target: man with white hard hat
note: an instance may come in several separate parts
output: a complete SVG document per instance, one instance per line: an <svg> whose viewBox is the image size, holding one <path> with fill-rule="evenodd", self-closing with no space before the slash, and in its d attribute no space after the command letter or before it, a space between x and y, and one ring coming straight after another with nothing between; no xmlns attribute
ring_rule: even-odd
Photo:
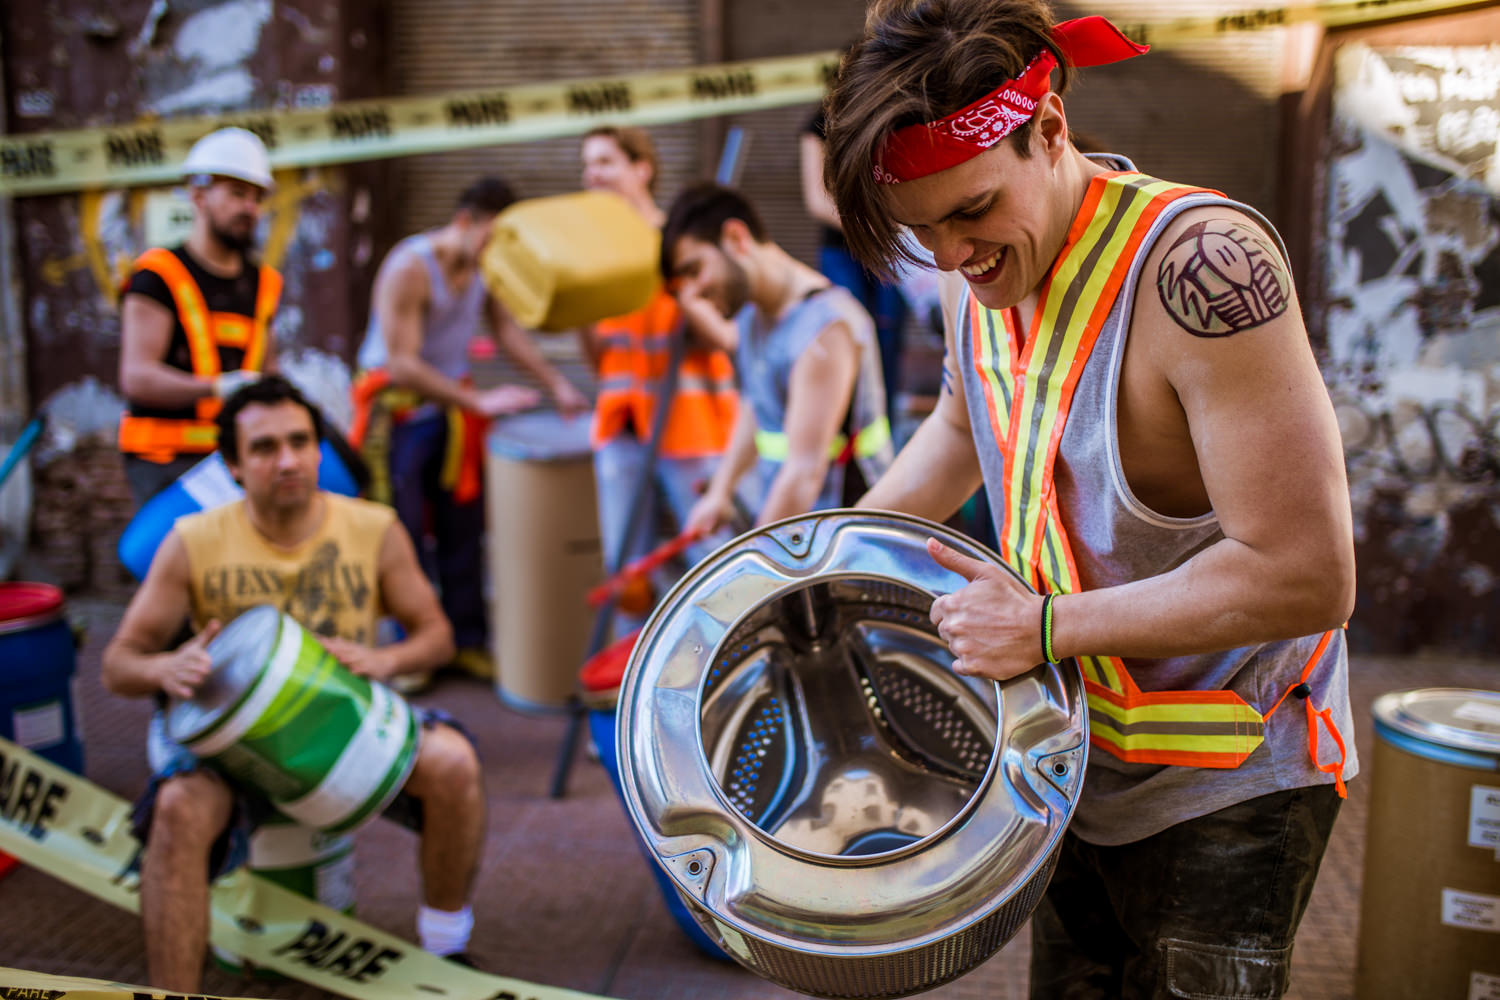
<svg viewBox="0 0 1500 1000"><path fill-rule="evenodd" d="M202 137L190 150L182 168L194 209L193 230L183 246L149 249L138 258L123 293L119 381L129 409L120 422L119 443L135 502L142 504L215 449L218 434L213 421L223 398L276 366L269 328L281 294L282 278L274 269L253 263L250 256L265 197L273 186L267 149L256 135L242 128L223 128Z"/></svg>

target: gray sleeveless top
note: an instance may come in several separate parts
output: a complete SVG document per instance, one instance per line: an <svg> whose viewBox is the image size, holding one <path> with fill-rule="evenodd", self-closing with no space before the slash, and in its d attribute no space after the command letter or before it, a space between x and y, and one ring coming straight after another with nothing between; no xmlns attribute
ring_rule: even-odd
<svg viewBox="0 0 1500 1000"><path fill-rule="evenodd" d="M1056 491L1084 589L1108 587L1168 572L1224 537L1213 511L1195 518L1169 517L1152 510L1131 492L1123 472L1117 440L1116 395L1139 270L1163 229L1181 210L1204 205L1228 205L1254 219L1275 237L1275 229L1253 208L1211 195L1187 195L1168 204L1147 235L1079 379L1055 466ZM1102 748L1090 747L1086 780L1070 829L1087 842L1112 846L1145 838L1176 824L1267 793L1333 781L1333 776L1314 769L1309 759L1305 709L1297 698L1288 698L1265 725L1264 742L1235 770L1126 763ZM1257 710L1266 712L1297 679L1322 635L1315 635L1212 653L1155 660L1125 659L1126 667L1143 690L1232 689ZM1003 457L993 433L973 352L967 289L959 310L957 346L971 426L986 486L993 496L997 533L1003 518ZM1309 679L1314 706L1329 708L1348 749L1343 776L1347 780L1358 772L1348 690L1347 653L1343 631L1338 631ZM1320 761L1337 759L1330 734L1319 730ZM1005 336L985 321L980 336Z"/></svg>
<svg viewBox="0 0 1500 1000"><path fill-rule="evenodd" d="M454 295L434 253L430 233L419 233L401 240L391 251L391 257L415 255L422 260L427 270L430 288L429 303L424 323L423 341L419 357L443 374L456 380L469 374L468 343L485 323L486 290L480 275L476 272L461 294ZM357 356L357 367L367 370L384 366L388 358L388 349L376 315L373 311L366 334ZM424 405L419 412L424 415L430 407Z"/></svg>
<svg viewBox="0 0 1500 1000"><path fill-rule="evenodd" d="M885 414L884 388L872 319L852 294L835 284L810 295L789 308L781 320L772 326L752 303L747 305L735 316L739 334L736 363L741 382L741 400L750 404L759 430L784 433L789 385L793 368L816 338L832 323L843 321L860 348L860 366L851 403L856 431L868 414ZM748 490L757 510L764 500L781 462L759 457ZM844 466L831 463L814 510L841 506ZM873 482L889 463L888 455L878 468L866 469L867 482Z"/></svg>

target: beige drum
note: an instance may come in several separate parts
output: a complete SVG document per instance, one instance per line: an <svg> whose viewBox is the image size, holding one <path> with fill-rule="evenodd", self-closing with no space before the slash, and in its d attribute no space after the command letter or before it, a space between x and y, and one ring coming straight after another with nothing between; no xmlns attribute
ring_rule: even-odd
<svg viewBox="0 0 1500 1000"><path fill-rule="evenodd" d="M1500 692L1466 689L1426 689L1382 695L1372 706L1377 733L1366 841L1356 992L1360 1000L1485 1000L1500 997Z"/></svg>
<svg viewBox="0 0 1500 1000"><path fill-rule="evenodd" d="M506 704L524 711L557 711L565 708L576 690L576 677L584 659L592 614L585 597L603 574L587 414L567 419L553 412L537 411L496 421L488 436L486 452L486 488L489 576L492 592L490 617L497 693Z"/></svg>

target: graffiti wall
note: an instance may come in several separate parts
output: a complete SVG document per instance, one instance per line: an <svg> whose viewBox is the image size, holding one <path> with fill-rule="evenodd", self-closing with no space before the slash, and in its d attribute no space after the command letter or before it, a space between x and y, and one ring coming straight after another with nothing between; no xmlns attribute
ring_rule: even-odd
<svg viewBox="0 0 1500 1000"><path fill-rule="evenodd" d="M1374 48L1351 42L1337 52L1328 174L1326 371L1345 441L1359 559L1359 597L1349 636L1358 649L1407 652L1427 647L1491 655L1500 643L1500 392L1500 45Z"/></svg>
<svg viewBox="0 0 1500 1000"><path fill-rule="evenodd" d="M237 114L275 150L275 124L245 109L326 104L381 93L379 11L363 4L272 0L125 0L106 7L86 0L63 0L49 5L0 5L8 133L117 126L110 156L126 163L164 154L124 125L155 116ZM33 544L60 582L75 587L108 587L118 574L111 541L130 510L112 441L122 402L117 394L120 288L138 254L151 246L181 243L192 218L184 190L164 187L92 191L19 199L13 203L30 402L50 416L48 436L38 450ZM262 260L282 271L286 285L272 331L285 368L310 375L314 395L327 394L337 420L347 408L347 364L357 346L373 266L370 249L377 220L370 207L384 167L361 165L344 168L280 171L256 240ZM99 540L79 559L78 537Z"/></svg>

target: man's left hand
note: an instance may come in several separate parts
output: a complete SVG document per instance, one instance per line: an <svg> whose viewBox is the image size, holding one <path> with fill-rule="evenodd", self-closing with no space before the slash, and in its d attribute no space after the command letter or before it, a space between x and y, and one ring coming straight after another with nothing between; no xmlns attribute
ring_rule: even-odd
<svg viewBox="0 0 1500 1000"><path fill-rule="evenodd" d="M396 674L398 665L396 659L387 648L371 647L337 637L319 637L325 649L353 673L373 680L386 681Z"/></svg>
<svg viewBox="0 0 1500 1000"><path fill-rule="evenodd" d="M959 674L1005 680L1025 672L1042 662L1040 626L1042 600L1004 568L968 557L933 539L927 539L928 552L938 564L962 576L969 583L953 593L941 596L932 603L930 617L955 658L953 669Z"/></svg>

